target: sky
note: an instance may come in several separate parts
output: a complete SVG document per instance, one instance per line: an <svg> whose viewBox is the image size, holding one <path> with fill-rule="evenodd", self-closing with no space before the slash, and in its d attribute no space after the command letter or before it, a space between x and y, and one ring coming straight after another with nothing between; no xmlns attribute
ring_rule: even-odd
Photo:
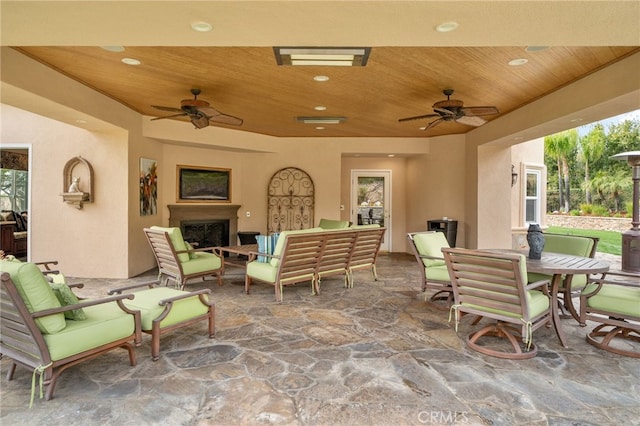
<svg viewBox="0 0 640 426"><path fill-rule="evenodd" d="M601 123L606 131L611 124L617 124L623 121L628 120L636 120L640 121L640 109L631 112L619 115L613 117L584 125L577 128L579 136L584 136L593 128L596 123Z"/></svg>

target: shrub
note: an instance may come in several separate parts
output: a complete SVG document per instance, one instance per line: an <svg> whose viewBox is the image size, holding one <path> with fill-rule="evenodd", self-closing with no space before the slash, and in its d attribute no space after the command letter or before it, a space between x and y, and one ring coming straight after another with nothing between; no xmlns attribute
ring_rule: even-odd
<svg viewBox="0 0 640 426"><path fill-rule="evenodd" d="M575 209L570 211L570 215L575 216L580 216L581 214L580 210Z"/></svg>
<svg viewBox="0 0 640 426"><path fill-rule="evenodd" d="M580 209L585 215L589 215L593 213L593 206L594 205L585 203L580 205Z"/></svg>
<svg viewBox="0 0 640 426"><path fill-rule="evenodd" d="M592 208L593 215L598 216L608 217L609 216L609 212L606 206L600 205L593 205Z"/></svg>

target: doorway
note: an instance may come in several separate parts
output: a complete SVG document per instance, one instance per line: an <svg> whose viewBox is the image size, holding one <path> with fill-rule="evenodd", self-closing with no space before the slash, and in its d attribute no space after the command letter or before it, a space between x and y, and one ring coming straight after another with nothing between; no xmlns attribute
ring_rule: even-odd
<svg viewBox="0 0 640 426"><path fill-rule="evenodd" d="M31 145L14 144L14 145L4 144L0 152L0 206L2 211L11 214L11 220L15 223L10 230L13 235L7 239L3 239L2 249L7 254L11 254L22 259L28 260L31 246L29 230L31 226L29 213L31 202Z"/></svg>
<svg viewBox="0 0 640 426"><path fill-rule="evenodd" d="M376 224L387 228L380 250L389 252L391 249L392 219L391 198L391 170L361 170L355 169L351 171L351 206L350 211L351 215L350 219L352 223L364 225L371 224Z"/></svg>

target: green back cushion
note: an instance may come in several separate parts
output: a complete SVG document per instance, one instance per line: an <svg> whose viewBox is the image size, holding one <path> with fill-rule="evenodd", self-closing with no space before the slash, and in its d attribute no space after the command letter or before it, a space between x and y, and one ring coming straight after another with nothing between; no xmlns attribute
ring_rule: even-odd
<svg viewBox="0 0 640 426"><path fill-rule="evenodd" d="M164 227L152 226L151 229L167 232L172 243L176 251L183 251L188 249L184 241L180 228L174 227ZM181 263L188 262L190 258L188 253L182 253L177 255Z"/></svg>
<svg viewBox="0 0 640 426"><path fill-rule="evenodd" d="M548 252L558 253L578 256L589 257L590 254L593 247L594 240L590 238L586 238L577 236L545 234L545 245L543 251Z"/></svg>
<svg viewBox="0 0 640 426"><path fill-rule="evenodd" d="M321 228L326 229L345 229L349 227L349 221L334 220L326 219L321 219L319 225L317 225Z"/></svg>
<svg viewBox="0 0 640 426"><path fill-rule="evenodd" d="M449 244L443 232L430 232L428 233L415 234L413 238L416 248L419 254L425 256L437 257L442 259L422 259L425 266L427 267L432 266L445 265L445 263L441 249L444 247L448 248Z"/></svg>
<svg viewBox="0 0 640 426"><path fill-rule="evenodd" d="M608 283L603 285L602 289L595 295L587 299L588 306L594 309L599 309L608 312L617 313L624 317L632 316L635 317L640 317L640 288L616 285ZM598 285L593 283L587 285L583 291L583 294L589 294L596 290Z"/></svg>
<svg viewBox="0 0 640 426"><path fill-rule="evenodd" d="M32 263L4 262L0 262L0 271L9 273L19 293L23 300L28 311L32 313L48 309L57 308L61 307L60 303L38 266ZM49 334L57 333L66 327L65 317L63 313L59 313L35 319L36 324L42 333Z"/></svg>

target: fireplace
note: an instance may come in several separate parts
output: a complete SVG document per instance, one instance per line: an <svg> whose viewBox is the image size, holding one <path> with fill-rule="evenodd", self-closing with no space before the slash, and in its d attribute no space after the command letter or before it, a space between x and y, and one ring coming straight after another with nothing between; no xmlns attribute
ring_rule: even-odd
<svg viewBox="0 0 640 426"><path fill-rule="evenodd" d="M237 238L238 211L241 205L221 204L173 204L175 205L167 205L170 213L169 222L169 226L180 228L186 241L193 242L198 242L200 247L238 245Z"/></svg>
<svg viewBox="0 0 640 426"><path fill-rule="evenodd" d="M229 220L188 220L186 221L181 221L180 226L184 240L193 243L197 243L197 248L202 248L216 246L229 246Z"/></svg>

